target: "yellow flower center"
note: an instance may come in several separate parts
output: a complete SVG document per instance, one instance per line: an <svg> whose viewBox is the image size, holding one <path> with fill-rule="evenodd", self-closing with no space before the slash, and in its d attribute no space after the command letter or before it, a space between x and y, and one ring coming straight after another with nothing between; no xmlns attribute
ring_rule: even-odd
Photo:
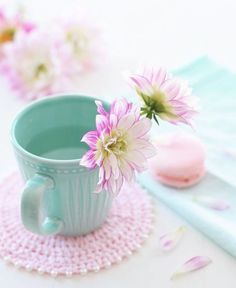
<svg viewBox="0 0 236 288"><path fill-rule="evenodd" d="M128 146L126 138L126 133L123 133L123 131L117 130L113 130L112 132L104 137L104 139L99 139L99 141L97 143L97 149L100 153L98 154L102 153L103 157L105 158L107 157L112 153L118 158L127 151Z"/></svg>
<svg viewBox="0 0 236 288"><path fill-rule="evenodd" d="M66 38L68 42L70 42L73 48L74 53L78 56L83 56L84 52L85 53L88 46L88 38L87 36L82 30L78 29L71 29L67 34Z"/></svg>
<svg viewBox="0 0 236 288"><path fill-rule="evenodd" d="M1 31L0 32L0 44L3 44L7 42L13 41L16 31L16 29L12 27L7 27L9 28L6 28Z"/></svg>
<svg viewBox="0 0 236 288"><path fill-rule="evenodd" d="M42 74L46 73L47 72L47 68L45 64L41 63L42 64L37 65L35 71L35 78L38 79L41 75Z"/></svg>

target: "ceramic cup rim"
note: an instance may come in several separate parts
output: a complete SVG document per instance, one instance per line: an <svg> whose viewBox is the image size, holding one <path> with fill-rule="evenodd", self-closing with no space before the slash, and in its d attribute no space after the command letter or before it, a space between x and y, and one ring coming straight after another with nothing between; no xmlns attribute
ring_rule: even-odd
<svg viewBox="0 0 236 288"><path fill-rule="evenodd" d="M60 100L65 99L73 98L73 99L77 98L83 100L93 100L93 101L97 100L102 101L99 99L91 96L87 96L79 94L73 93L69 93L67 94L64 93L60 94L56 94L44 97L34 101L21 109L17 114L13 120L11 125L10 134L10 138L11 142L15 148L25 156L37 161L40 161L41 163L50 164L77 164L77 166L80 162L81 158L69 159L62 160L60 159L52 159L39 156L32 153L23 148L19 143L16 137L15 133L16 129L16 125L19 119L26 113L33 108L39 104L43 102L45 103L49 103L58 99ZM103 101L101 102L108 104L107 102Z"/></svg>

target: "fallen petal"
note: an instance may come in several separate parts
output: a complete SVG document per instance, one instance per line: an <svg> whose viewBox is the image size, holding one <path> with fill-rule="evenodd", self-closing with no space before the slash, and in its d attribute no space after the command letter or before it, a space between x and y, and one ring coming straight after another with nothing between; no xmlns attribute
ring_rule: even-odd
<svg viewBox="0 0 236 288"><path fill-rule="evenodd" d="M211 259L205 256L196 256L194 257L193 257L184 263L181 268L180 268L175 272L172 274L171 279L171 280L174 279L179 276L195 271L203 268L210 264L212 261Z"/></svg>
<svg viewBox="0 0 236 288"><path fill-rule="evenodd" d="M234 160L236 157L236 149L223 149L224 154L226 154L228 156L232 157Z"/></svg>
<svg viewBox="0 0 236 288"><path fill-rule="evenodd" d="M178 227L175 231L164 234L159 238L159 244L162 250L165 251L169 251L174 249L182 238L184 233L186 230L187 229L183 226Z"/></svg>
<svg viewBox="0 0 236 288"><path fill-rule="evenodd" d="M199 197L194 197L193 200L194 201L200 204L215 210L222 211L230 208L230 207L229 203L228 203L222 199L217 198L213 197L201 196L197 196Z"/></svg>

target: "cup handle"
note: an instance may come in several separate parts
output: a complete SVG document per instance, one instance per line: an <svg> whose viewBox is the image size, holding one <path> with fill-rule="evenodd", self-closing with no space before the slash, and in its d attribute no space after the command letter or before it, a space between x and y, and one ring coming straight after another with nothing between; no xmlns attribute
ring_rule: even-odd
<svg viewBox="0 0 236 288"><path fill-rule="evenodd" d="M55 217L48 217L44 215L43 203L43 199L44 193L51 193L50 190L54 189L54 181L50 178L46 176L38 174L35 174L32 178L27 181L22 193L21 202L21 215L22 221L26 229L32 232L37 234L50 235L58 234L61 230L63 226L63 222L59 218Z"/></svg>

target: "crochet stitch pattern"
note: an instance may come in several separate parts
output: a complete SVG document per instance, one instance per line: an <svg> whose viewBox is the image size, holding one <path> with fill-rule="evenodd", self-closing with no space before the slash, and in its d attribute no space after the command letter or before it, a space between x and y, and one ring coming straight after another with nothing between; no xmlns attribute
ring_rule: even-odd
<svg viewBox="0 0 236 288"><path fill-rule="evenodd" d="M19 173L15 172L10 175L0 182L0 256L6 263L11 263L17 268L23 268L29 271L35 271L41 274L48 274L54 277L59 275L68 276L85 274L92 271L97 272L101 269L109 268L113 264L118 263L123 259L131 255L135 251L139 249L151 231L153 218L152 204L149 196L145 190L135 183L125 187L115 199L110 214L102 227L93 232L83 236L78 237L50 236L42 236L33 234L25 230L21 222L19 209L20 197L20 191L23 184Z"/></svg>

